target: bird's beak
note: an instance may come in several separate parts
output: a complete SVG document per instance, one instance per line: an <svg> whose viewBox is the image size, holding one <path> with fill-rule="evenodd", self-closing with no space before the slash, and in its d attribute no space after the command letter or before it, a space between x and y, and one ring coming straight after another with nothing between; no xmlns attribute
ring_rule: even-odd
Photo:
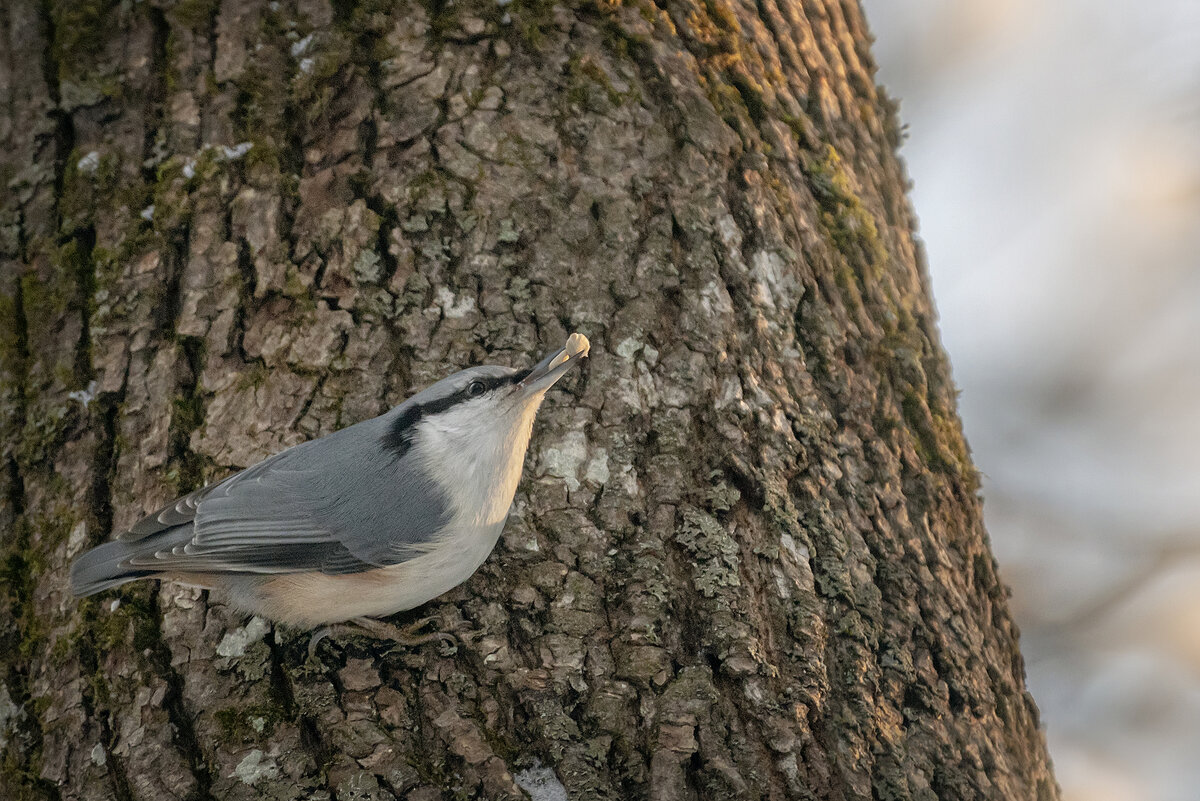
<svg viewBox="0 0 1200 801"><path fill-rule="evenodd" d="M532 368L528 374L517 384L528 394L545 391L567 372L572 366L589 355L590 345L587 337L579 333L571 333L564 347L548 356Z"/></svg>

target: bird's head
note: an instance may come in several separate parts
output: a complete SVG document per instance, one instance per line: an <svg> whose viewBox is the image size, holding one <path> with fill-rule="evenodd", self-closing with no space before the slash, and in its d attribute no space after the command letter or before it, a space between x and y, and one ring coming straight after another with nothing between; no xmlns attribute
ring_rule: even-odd
<svg viewBox="0 0 1200 801"><path fill-rule="evenodd" d="M533 419L548 389L589 353L590 343L582 334L572 333L563 348L552 353L531 368L521 369L489 365L468 368L439 381L411 398L395 410L397 414L391 423L388 438L394 449L404 451L418 435L432 435L463 447L494 447L492 443L512 441L523 451Z"/></svg>

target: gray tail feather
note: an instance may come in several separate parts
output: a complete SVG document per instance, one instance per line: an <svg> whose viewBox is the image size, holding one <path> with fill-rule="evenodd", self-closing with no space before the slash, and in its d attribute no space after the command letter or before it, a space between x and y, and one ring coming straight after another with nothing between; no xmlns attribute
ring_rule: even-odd
<svg viewBox="0 0 1200 801"><path fill-rule="evenodd" d="M159 571L129 565L129 559L140 556L148 556L159 550L166 549L189 540L193 534L192 526L188 524L133 542L112 541L104 543L79 556L71 566L70 577L71 590L78 597L88 596L138 579L156 575Z"/></svg>

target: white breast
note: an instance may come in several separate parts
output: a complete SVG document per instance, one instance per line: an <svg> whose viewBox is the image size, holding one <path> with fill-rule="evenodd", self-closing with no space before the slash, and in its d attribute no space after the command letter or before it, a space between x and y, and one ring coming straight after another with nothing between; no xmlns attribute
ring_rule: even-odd
<svg viewBox="0 0 1200 801"><path fill-rule="evenodd" d="M460 527L465 530L504 522L519 481L535 415L541 399L540 395L513 412L512 419L506 420L480 414L474 403L459 404L452 411L422 420L412 453L445 491L454 511L451 528Z"/></svg>

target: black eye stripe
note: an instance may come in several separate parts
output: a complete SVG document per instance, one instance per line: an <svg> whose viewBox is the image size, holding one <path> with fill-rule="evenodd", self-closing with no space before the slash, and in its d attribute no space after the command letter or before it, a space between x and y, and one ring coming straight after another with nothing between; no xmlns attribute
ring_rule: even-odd
<svg viewBox="0 0 1200 801"><path fill-rule="evenodd" d="M381 439L383 447L397 458L402 457L411 446L413 433L416 425L424 416L443 412L464 401L472 399L483 393L471 394L470 389L473 384L482 384L484 392L517 383L531 371L523 370L511 375L499 376L480 376L473 379L460 390L449 396L410 407L390 424L387 432Z"/></svg>
<svg viewBox="0 0 1200 801"><path fill-rule="evenodd" d="M517 379L513 376L503 376L481 377L473 379L467 387L468 391L473 383L482 385L484 391L494 390L500 387L510 385ZM471 394L467 391L467 398Z"/></svg>

